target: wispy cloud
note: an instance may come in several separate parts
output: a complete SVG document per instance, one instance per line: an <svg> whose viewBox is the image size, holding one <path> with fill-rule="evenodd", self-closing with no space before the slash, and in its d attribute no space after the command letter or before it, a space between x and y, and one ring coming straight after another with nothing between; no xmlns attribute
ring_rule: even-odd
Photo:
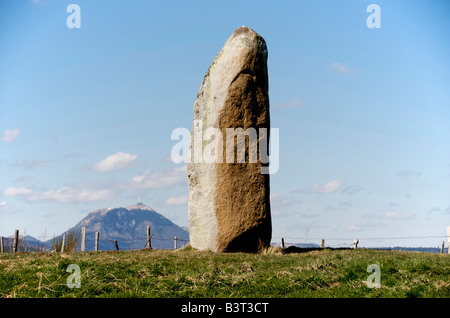
<svg viewBox="0 0 450 318"><path fill-rule="evenodd" d="M20 177L14 180L14 182L29 182L34 180L34 177L32 176L24 176Z"/></svg>
<svg viewBox="0 0 450 318"><path fill-rule="evenodd" d="M320 216L320 214L318 213L304 212L299 214L301 218L309 219L314 218L316 218Z"/></svg>
<svg viewBox="0 0 450 318"><path fill-rule="evenodd" d="M283 194L272 192L274 193L270 193L270 201L271 205L272 215L281 216L285 216L289 213L287 211L288 207L289 207L295 203L299 203L299 201L294 201L294 200L291 196L287 196Z"/></svg>
<svg viewBox="0 0 450 318"><path fill-rule="evenodd" d="M55 191L50 190L33 194L27 197L27 201L33 202L44 201L69 202L84 202L101 201L114 199L115 195L113 191L109 189L91 190L80 189L69 187L63 187Z"/></svg>
<svg viewBox="0 0 450 318"><path fill-rule="evenodd" d="M329 66L329 67L337 72L342 73L346 75L353 75L356 73L355 69L350 68L346 65L338 62L335 62Z"/></svg>
<svg viewBox="0 0 450 318"><path fill-rule="evenodd" d="M450 214L450 206L448 207L445 209L444 210L445 215L446 214Z"/></svg>
<svg viewBox="0 0 450 318"><path fill-rule="evenodd" d="M116 195L114 191L110 189L95 189L81 188L74 186L65 186L56 190L36 191L29 188L19 188L10 186L2 193L6 196L17 196L22 197L29 202L41 202L48 201L69 203L82 202L87 202L109 200L113 199Z"/></svg>
<svg viewBox="0 0 450 318"><path fill-rule="evenodd" d="M344 181L339 179L338 179L327 182L323 185L319 184L315 184L313 187L314 192L317 193L324 194L328 194L333 193L340 189L341 187L344 183Z"/></svg>
<svg viewBox="0 0 450 318"><path fill-rule="evenodd" d="M185 164L184 166L173 168L175 169L168 169L153 171L148 171L142 174L138 175L134 177L129 181L121 186L122 188L129 189L159 189L168 187L187 182L187 167Z"/></svg>
<svg viewBox="0 0 450 318"><path fill-rule="evenodd" d="M359 192L363 190L363 188L361 186L357 185L350 185L343 188L342 193L346 194L351 196L354 195Z"/></svg>
<svg viewBox="0 0 450 318"><path fill-rule="evenodd" d="M345 228L345 231L350 232L356 232L362 230L368 230L366 229L371 228L386 227L387 225L388 224L369 222L362 222L364 223L352 224L350 225Z"/></svg>
<svg viewBox="0 0 450 318"><path fill-rule="evenodd" d="M313 188L305 189L301 189L293 190L292 193L314 194L329 194L334 193L340 189L344 185L344 181L340 179L335 179L337 180L332 180L324 184L315 184L311 187Z"/></svg>
<svg viewBox="0 0 450 318"><path fill-rule="evenodd" d="M186 195L182 196L169 197L165 202L165 205L168 206L175 206L184 205L188 203L188 196Z"/></svg>
<svg viewBox="0 0 450 318"><path fill-rule="evenodd" d="M414 170L403 170L396 173L397 176L406 177L420 177L421 175L420 171Z"/></svg>
<svg viewBox="0 0 450 318"><path fill-rule="evenodd" d="M414 214L408 213L400 213L393 211L389 211L385 213L371 214L366 215L363 217L369 218L384 219L388 219L395 220L393 219L402 220L412 219L416 216Z"/></svg>
<svg viewBox="0 0 450 318"><path fill-rule="evenodd" d="M134 155L122 152L117 153L109 156L97 163L92 165L92 169L99 172L103 172L119 170L124 169L128 167L137 159L137 155Z"/></svg>
<svg viewBox="0 0 450 318"><path fill-rule="evenodd" d="M275 105L275 108L280 109L287 109L292 108L299 107L303 106L302 100L300 99L298 99L290 102L280 103Z"/></svg>
<svg viewBox="0 0 450 318"><path fill-rule="evenodd" d="M438 212L442 210L438 207L433 207L426 213L428 214Z"/></svg>
<svg viewBox="0 0 450 318"><path fill-rule="evenodd" d="M353 232L361 230L361 227L357 225L353 224L354 225L350 225L345 228L346 231Z"/></svg>
<svg viewBox="0 0 450 318"><path fill-rule="evenodd" d="M0 215L3 214L8 214L12 212L13 212L13 208L5 201L1 201L0 204Z"/></svg>
<svg viewBox="0 0 450 318"><path fill-rule="evenodd" d="M6 196L19 196L28 195L32 193L32 190L27 188L22 188L11 186L7 188L6 188L3 193Z"/></svg>
<svg viewBox="0 0 450 318"><path fill-rule="evenodd" d="M282 206L285 207L290 205L294 202L293 201L292 197L287 196L279 193L270 193L270 198L271 204L274 204L278 206Z"/></svg>
<svg viewBox="0 0 450 318"><path fill-rule="evenodd" d="M344 207L351 207L354 205L349 201L341 201L343 202L339 202L338 205Z"/></svg>
<svg viewBox="0 0 450 318"><path fill-rule="evenodd" d="M39 6L43 6L47 4L47 1L37 0L29 0L29 4L30 3L33 5Z"/></svg>
<svg viewBox="0 0 450 318"><path fill-rule="evenodd" d="M411 219L415 216L413 214L407 213L399 213L392 211L390 211L380 216L383 218L388 219Z"/></svg>
<svg viewBox="0 0 450 318"><path fill-rule="evenodd" d="M21 132L21 130L19 129L14 129L12 130L6 130L0 137L0 141L5 142L10 142L16 139L20 136Z"/></svg>
<svg viewBox="0 0 450 318"><path fill-rule="evenodd" d="M47 166L49 162L48 160L25 160L21 158L12 164L13 166L17 167L21 167L27 169L32 169L34 168Z"/></svg>

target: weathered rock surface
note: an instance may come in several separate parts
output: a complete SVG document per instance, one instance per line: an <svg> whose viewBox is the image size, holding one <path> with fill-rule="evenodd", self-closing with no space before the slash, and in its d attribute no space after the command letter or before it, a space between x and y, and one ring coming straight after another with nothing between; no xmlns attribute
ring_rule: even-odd
<svg viewBox="0 0 450 318"><path fill-rule="evenodd" d="M267 48L265 40L254 31L246 27L240 27L233 32L210 66L203 80L194 105L194 122L191 133L190 148L191 161L188 165L189 197L189 221L190 243L192 247L202 250L211 250L217 252L257 252L270 245L271 235L270 193L269 174L261 174L261 166L268 166L257 157L257 162L249 160L249 150L256 151L250 146L250 138L245 141L245 162L238 164L236 143L233 148L236 160L232 163L226 163L226 151L231 151L226 146L226 128L242 128L245 132L249 128L254 128L258 133L257 140L264 139L268 141L270 124L268 86L267 57ZM203 140L198 141L208 128L219 128L222 135L213 134L210 138L203 136ZM205 163L205 152L213 150L215 162ZM259 134L259 128L267 128L267 135ZM209 147L214 142L215 147Z"/></svg>

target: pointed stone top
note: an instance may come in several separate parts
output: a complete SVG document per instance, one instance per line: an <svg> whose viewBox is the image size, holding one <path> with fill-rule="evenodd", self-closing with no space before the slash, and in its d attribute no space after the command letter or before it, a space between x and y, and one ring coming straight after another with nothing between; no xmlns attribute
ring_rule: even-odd
<svg viewBox="0 0 450 318"><path fill-rule="evenodd" d="M261 35L260 35L252 29L246 26L242 26L240 27L239 27L235 30L234 31L230 37L231 38L238 36L245 36L261 40L265 43L265 42Z"/></svg>
<svg viewBox="0 0 450 318"><path fill-rule="evenodd" d="M233 32L233 33L237 35L243 33L249 33L249 34L253 33L258 35L255 31L251 29L246 26L242 26L238 28Z"/></svg>
<svg viewBox="0 0 450 318"><path fill-rule="evenodd" d="M261 54L267 58L267 47L266 42L263 37L253 30L245 26L241 26L234 31L227 40L222 50L217 56L221 56L225 51L229 52L227 54L231 56L232 59L241 59L249 56L249 55L253 56L255 54ZM225 65L228 63L224 63Z"/></svg>

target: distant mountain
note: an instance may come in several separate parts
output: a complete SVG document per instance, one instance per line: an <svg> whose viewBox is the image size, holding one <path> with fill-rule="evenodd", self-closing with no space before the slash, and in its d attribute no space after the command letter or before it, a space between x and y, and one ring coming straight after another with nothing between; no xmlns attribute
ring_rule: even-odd
<svg viewBox="0 0 450 318"><path fill-rule="evenodd" d="M397 246L393 247L359 247L362 249L366 248L370 249L379 250L393 250L413 252L421 252L436 253L440 253L441 248L437 247L406 247ZM291 251L307 251L311 249L320 249L320 245L313 243L298 243L294 244L290 243L285 244L285 248ZM272 243L271 245L275 247L280 247L280 243ZM448 254L448 249L447 247L443 249L443 253ZM348 249L352 249L352 247L347 247ZM335 247L338 249L340 247Z"/></svg>
<svg viewBox="0 0 450 318"><path fill-rule="evenodd" d="M440 252L440 248L438 247L404 247L397 246L393 247L374 247L369 249L389 250L409 251L418 252L441 253ZM448 248L444 248L443 253L447 254L448 252Z"/></svg>
<svg viewBox="0 0 450 318"><path fill-rule="evenodd" d="M96 210L90 213L72 228L56 237L59 242L62 238L64 234L68 234L71 230L76 234L81 233L82 227L86 227L86 251L92 251L95 247L95 232L99 232L99 250L115 250L114 240L117 240L118 244L120 250L138 249L143 249L147 240L147 226L150 226L150 230L152 235L151 244L152 248L157 249L174 249L174 237L177 236L177 248L186 245L189 239L189 232L175 224L148 206L141 203L136 204L128 207L110 208L105 208ZM51 246L52 240L45 242ZM80 251L80 245L78 244L77 250Z"/></svg>
<svg viewBox="0 0 450 318"><path fill-rule="evenodd" d="M47 250L47 245L43 242L29 235L19 235L19 236L18 252L35 251L43 251ZM4 250L8 252L12 251L13 247L14 235L8 237L4 237L3 242L4 246Z"/></svg>
<svg viewBox="0 0 450 318"><path fill-rule="evenodd" d="M286 248L291 246L301 248L319 248L320 246L320 245L313 243L286 243L285 246ZM279 243L273 243L272 246L277 247L281 247L281 244Z"/></svg>

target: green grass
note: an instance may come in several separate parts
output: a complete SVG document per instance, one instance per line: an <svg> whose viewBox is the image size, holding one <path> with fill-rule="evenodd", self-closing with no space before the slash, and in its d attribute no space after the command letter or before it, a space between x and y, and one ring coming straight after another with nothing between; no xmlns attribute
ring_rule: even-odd
<svg viewBox="0 0 450 318"><path fill-rule="evenodd" d="M222 254L203 252L186 248L175 251L166 250L70 253L66 254L52 253L4 254L0 256L0 297L185 297L223 297L227 298L240 297L262 298L321 297L429 297L437 298L450 297L450 256L445 254L436 254L416 252L380 251L363 249L353 250L322 250L305 253L281 254L274 249L269 254L246 254L242 253ZM369 264L377 264L381 271L381 288L369 288L366 283L370 273L366 271ZM81 272L81 288L71 288L67 287L67 280L71 274L65 270L71 264L79 265Z"/></svg>

